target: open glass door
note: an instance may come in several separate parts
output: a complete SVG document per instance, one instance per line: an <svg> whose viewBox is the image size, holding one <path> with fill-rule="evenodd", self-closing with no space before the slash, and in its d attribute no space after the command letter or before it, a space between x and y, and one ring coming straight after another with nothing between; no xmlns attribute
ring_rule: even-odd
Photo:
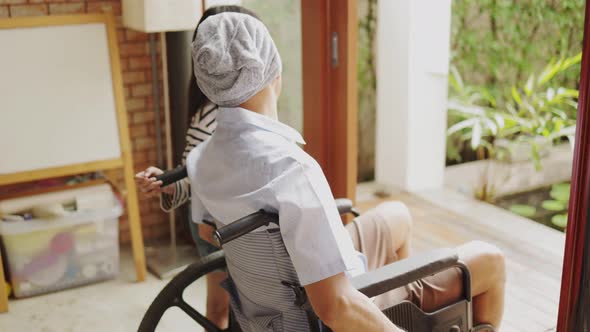
<svg viewBox="0 0 590 332"><path fill-rule="evenodd" d="M285 123L301 132L303 129L303 115L302 74L302 39L301 0L276 0L272 1L258 0L242 0L241 5L255 12L265 24L269 30L281 55L283 67L282 82L282 91L279 101L278 109L280 121Z"/></svg>

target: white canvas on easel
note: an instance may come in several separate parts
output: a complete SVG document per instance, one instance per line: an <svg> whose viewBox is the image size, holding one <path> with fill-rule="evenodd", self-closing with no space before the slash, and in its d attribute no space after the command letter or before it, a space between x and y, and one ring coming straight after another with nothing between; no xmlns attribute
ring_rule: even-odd
<svg viewBox="0 0 590 332"><path fill-rule="evenodd" d="M0 173L12 173L117 158L121 157L106 30L104 24L80 24L72 25L0 30L0 89L1 93L0 104Z"/></svg>
<svg viewBox="0 0 590 332"><path fill-rule="evenodd" d="M126 189L124 193L137 279L141 281L145 279L146 269L137 193L134 181L134 172L117 39L116 23L111 11L103 14L27 17L0 19L0 136L0 185L13 184L48 178L114 169L122 169ZM0 284L0 312L8 311L7 290ZM2 261L0 256L0 281L4 280Z"/></svg>

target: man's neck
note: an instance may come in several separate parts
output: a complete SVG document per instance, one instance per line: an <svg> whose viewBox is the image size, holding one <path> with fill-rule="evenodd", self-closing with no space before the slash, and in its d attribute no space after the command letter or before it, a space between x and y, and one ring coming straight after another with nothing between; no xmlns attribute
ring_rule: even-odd
<svg viewBox="0 0 590 332"><path fill-rule="evenodd" d="M278 120L277 107L277 98L273 90L267 87L245 102L240 105L239 106L247 110L269 117L275 120Z"/></svg>

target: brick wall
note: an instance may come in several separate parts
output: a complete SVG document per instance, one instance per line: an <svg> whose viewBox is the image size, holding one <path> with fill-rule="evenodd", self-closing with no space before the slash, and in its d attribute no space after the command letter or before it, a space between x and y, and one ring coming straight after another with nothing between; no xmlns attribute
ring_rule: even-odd
<svg viewBox="0 0 590 332"><path fill-rule="evenodd" d="M121 21L121 0L102 1L90 0L0 0L0 18L30 16L75 14L80 13L94 13L101 12L106 8L110 8L117 17L117 31L126 102L135 169L138 171L156 164L155 137L155 119L153 111L153 102L149 46L147 34L123 28ZM145 241L168 235L168 217L159 209L159 203L157 199L147 199L139 192L143 233ZM120 219L120 239L122 243L128 243L130 238L126 215ZM118 171L107 174L112 178L123 188L122 173ZM162 78L160 62L160 70L159 77Z"/></svg>

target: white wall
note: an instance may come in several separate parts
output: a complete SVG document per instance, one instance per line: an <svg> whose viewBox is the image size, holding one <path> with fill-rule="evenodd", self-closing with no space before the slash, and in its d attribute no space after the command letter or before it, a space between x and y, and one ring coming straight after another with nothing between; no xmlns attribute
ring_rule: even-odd
<svg viewBox="0 0 590 332"><path fill-rule="evenodd" d="M412 191L442 187L444 178L447 83L451 11L451 0L380 0L378 4L377 43L377 124L376 157L376 182L400 189Z"/></svg>
<svg viewBox="0 0 590 332"><path fill-rule="evenodd" d="M409 53L407 46L409 42L409 21L410 1L399 1L379 0L377 11L377 48L376 52L377 88L376 147L375 173L377 182L401 187L405 187L407 172L404 161L407 155L408 125L407 111L408 107Z"/></svg>

